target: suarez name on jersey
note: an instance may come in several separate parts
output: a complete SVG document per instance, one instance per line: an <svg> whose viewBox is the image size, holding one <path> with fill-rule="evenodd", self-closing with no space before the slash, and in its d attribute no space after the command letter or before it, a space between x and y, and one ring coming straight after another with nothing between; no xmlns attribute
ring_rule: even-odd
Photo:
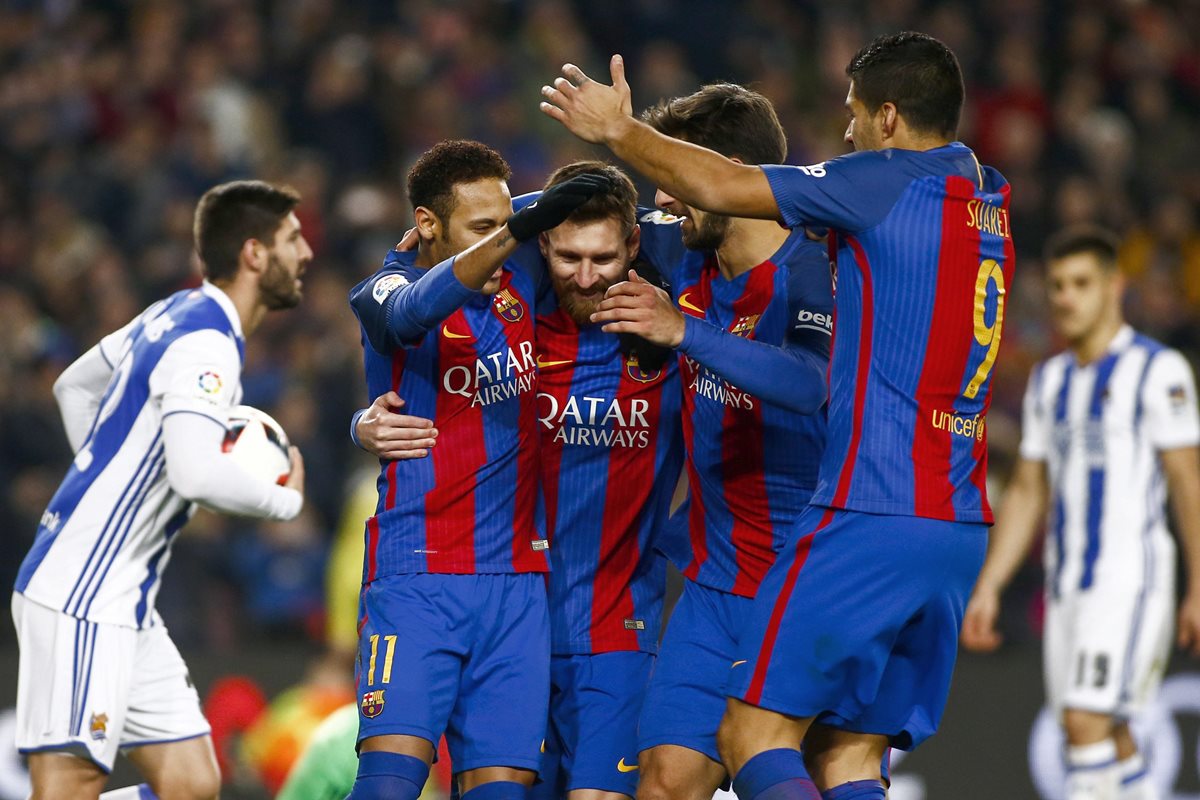
<svg viewBox="0 0 1200 800"><path fill-rule="evenodd" d="M534 278L505 264L500 289L495 295L475 294L461 285L447 266L426 270L414 265L415 252L390 252L381 270L351 290L350 301L363 331L365 372L371 398L393 390L406 399L405 413L432 419L439 431L438 442L428 458L381 462L376 513L367 522L364 582L399 573L503 573L547 571L547 542L537 488L538 468L536 401L537 371L534 344ZM439 318L431 309L449 295L453 312Z"/></svg>

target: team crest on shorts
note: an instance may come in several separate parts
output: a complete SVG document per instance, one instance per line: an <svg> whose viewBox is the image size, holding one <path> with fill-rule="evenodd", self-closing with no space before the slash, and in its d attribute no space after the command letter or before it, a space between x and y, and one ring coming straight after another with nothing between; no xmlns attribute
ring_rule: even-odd
<svg viewBox="0 0 1200 800"><path fill-rule="evenodd" d="M100 713L91 715L89 729L92 740L100 741L107 738L107 726L108 718L106 713Z"/></svg>
<svg viewBox="0 0 1200 800"><path fill-rule="evenodd" d="M627 358L626 363L626 372L629 377L634 380L641 383L650 383L658 379L664 373L662 368L652 371L642 368L635 353L631 353Z"/></svg>
<svg viewBox="0 0 1200 800"><path fill-rule="evenodd" d="M729 330L734 335L749 338L753 333L760 318L759 314L740 316Z"/></svg>
<svg viewBox="0 0 1200 800"><path fill-rule="evenodd" d="M512 323L518 322L524 316L524 309L522 303L513 295L509 289L502 289L493 297L493 305L496 312L503 320Z"/></svg>
<svg viewBox="0 0 1200 800"><path fill-rule="evenodd" d="M364 693L360 706L362 715L368 718L373 718L379 715L382 711L384 707L384 689L379 689Z"/></svg>

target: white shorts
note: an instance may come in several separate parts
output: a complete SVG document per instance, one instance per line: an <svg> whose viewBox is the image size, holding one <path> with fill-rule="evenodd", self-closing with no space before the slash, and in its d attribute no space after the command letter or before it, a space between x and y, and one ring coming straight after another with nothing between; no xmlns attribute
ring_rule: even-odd
<svg viewBox="0 0 1200 800"><path fill-rule="evenodd" d="M162 623L143 629L88 622L47 607L14 593L11 607L20 646L16 744L20 752L65 751L91 760L107 772L111 771L118 749L165 743L207 735L211 731L183 660Z"/></svg>
<svg viewBox="0 0 1200 800"><path fill-rule="evenodd" d="M1142 709L1158 690L1167 664L1174 632L1174 589L1172 580L1168 579L1149 586L1144 593L1137 587L1098 587L1048 600L1045 631L1044 664L1048 703L1060 719L1064 709L1074 709L1111 715L1119 719L1128 719Z"/></svg>

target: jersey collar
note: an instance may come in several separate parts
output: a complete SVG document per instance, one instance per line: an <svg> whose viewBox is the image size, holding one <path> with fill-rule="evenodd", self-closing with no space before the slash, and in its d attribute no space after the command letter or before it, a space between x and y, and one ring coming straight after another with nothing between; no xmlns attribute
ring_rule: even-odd
<svg viewBox="0 0 1200 800"><path fill-rule="evenodd" d="M240 317L232 301L224 291L206 279L202 282L201 289L202 293L214 300L222 309L230 320L232 328L236 336L240 340L244 339Z"/></svg>

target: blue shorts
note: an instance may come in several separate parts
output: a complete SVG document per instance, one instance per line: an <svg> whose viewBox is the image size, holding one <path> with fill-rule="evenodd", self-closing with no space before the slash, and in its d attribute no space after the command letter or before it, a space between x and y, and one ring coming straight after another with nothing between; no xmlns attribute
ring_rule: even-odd
<svg viewBox="0 0 1200 800"><path fill-rule="evenodd" d="M728 695L758 706L798 717L816 717L820 722L845 730L890 736L893 748L912 749L936 731L948 694L965 604L981 567L986 549L986 526L905 516L879 515L811 507L799 516L781 553L761 585L736 658L745 661L729 673Z"/></svg>
<svg viewBox="0 0 1200 800"><path fill-rule="evenodd" d="M654 654L632 651L623 651L588 655L554 655L551 661L551 686L549 724L541 774L542 782L533 788L533 800L556 800L577 789L595 789L635 796L638 779L637 725L647 684L655 658Z"/></svg>
<svg viewBox="0 0 1200 800"><path fill-rule="evenodd" d="M726 708L725 685L732 663L737 657L738 636L749 619L754 600L708 587L685 579L683 592L671 615L648 687L639 726L638 752L660 745L676 745L698 751L721 764L716 745L716 733Z"/></svg>
<svg viewBox="0 0 1200 800"><path fill-rule="evenodd" d="M356 678L360 717L358 741L375 735L397 734L419 736L435 746L444 731L455 773L488 766L507 766L537 771L546 724L549 689L549 626L544 576L535 573L447 575L422 573L382 577L364 588Z"/></svg>

